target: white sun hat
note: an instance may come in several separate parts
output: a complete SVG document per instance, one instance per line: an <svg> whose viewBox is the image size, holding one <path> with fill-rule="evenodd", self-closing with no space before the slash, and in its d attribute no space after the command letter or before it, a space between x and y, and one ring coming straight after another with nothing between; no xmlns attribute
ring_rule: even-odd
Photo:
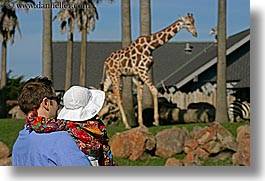
<svg viewBox="0 0 265 181"><path fill-rule="evenodd" d="M103 91L90 89L84 87L78 86L73 86L68 90L66 91L63 97L64 106L60 112L58 116L58 119L63 119L73 121L85 121L94 117L101 109L104 103L105 98L105 94Z"/></svg>

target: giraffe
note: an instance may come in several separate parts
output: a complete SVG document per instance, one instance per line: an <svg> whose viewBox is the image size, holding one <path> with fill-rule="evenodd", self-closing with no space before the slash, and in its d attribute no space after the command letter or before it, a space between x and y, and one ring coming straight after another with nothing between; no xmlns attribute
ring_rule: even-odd
<svg viewBox="0 0 265 181"><path fill-rule="evenodd" d="M182 16L178 18L178 20L169 26L158 32L150 35L145 36L141 36L131 43L125 48L112 52L106 60L104 64L103 75L101 84L103 84L103 89L106 93L112 84L113 96L120 111L122 118L124 124L127 129L131 128L127 121L127 119L123 107L120 92L120 80L122 75L129 76L138 76L139 80L137 84L138 121L139 126L143 126L142 111L142 98L143 84L146 84L152 94L154 106L154 120L153 124L157 126L159 125L158 104L158 92L155 86L150 79L148 75L148 72L151 67L153 63L153 58L151 53L156 49L164 44L177 34L180 30L184 28L194 36L197 37L197 33L196 29L194 25L195 22L192 14L188 13L187 16ZM105 80L103 79L106 74Z"/></svg>

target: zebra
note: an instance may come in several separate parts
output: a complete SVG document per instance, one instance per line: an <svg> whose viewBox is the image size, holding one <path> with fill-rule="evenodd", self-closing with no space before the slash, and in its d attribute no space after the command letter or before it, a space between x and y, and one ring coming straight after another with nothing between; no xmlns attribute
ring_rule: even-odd
<svg viewBox="0 0 265 181"><path fill-rule="evenodd" d="M249 121L250 119L250 103L246 102L248 101L235 100L235 101L229 104L228 111L229 118L230 122L236 122Z"/></svg>

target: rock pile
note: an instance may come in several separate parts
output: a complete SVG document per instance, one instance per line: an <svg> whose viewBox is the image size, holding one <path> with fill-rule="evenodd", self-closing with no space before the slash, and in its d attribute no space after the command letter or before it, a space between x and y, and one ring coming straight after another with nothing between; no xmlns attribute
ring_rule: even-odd
<svg viewBox="0 0 265 181"><path fill-rule="evenodd" d="M135 160L143 158L148 155L161 157L164 158L168 158L165 165L168 166L183 166L200 165L200 161L209 157L213 157L217 159L224 159L231 156L234 165L239 165L250 166L249 156L250 158L250 129L248 125L239 127L238 130L237 139L226 129L220 124L215 122L204 128L196 127L190 132L185 128L180 128L174 127L170 129L166 129L159 132L155 136L145 127L139 127L120 133L118 133L111 138L110 143L113 155L122 158L128 158L131 160ZM179 153L185 153L185 158L181 160L171 157L174 155Z"/></svg>
<svg viewBox="0 0 265 181"><path fill-rule="evenodd" d="M195 128L192 132L193 137L185 142L183 147L183 151L187 154L183 160L178 160L178 164L181 165L187 166L188 165L200 165L200 159L204 159L209 157L211 156L215 156L219 154L224 151L228 152L229 151L236 152L237 148L237 144L235 139L231 133L218 123L214 123L209 126L204 128Z"/></svg>

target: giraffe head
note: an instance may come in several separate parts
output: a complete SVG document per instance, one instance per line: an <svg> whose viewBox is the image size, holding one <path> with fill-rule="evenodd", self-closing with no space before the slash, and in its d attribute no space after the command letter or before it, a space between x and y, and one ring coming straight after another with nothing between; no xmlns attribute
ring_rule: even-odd
<svg viewBox="0 0 265 181"><path fill-rule="evenodd" d="M179 22L180 20L183 24L182 23L182 28L184 28L188 31L191 32L194 37L197 37L197 31L194 24L195 22L194 17L193 19L193 15L192 13L188 13L187 16L182 17L184 16L179 17Z"/></svg>

